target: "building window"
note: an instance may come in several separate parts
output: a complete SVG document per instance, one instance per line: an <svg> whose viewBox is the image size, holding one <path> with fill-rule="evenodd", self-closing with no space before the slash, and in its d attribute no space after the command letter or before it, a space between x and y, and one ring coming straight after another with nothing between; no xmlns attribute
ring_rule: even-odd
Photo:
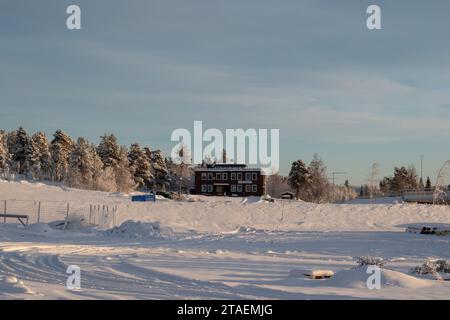
<svg viewBox="0 0 450 320"><path fill-rule="evenodd" d="M209 172L211 173L208 173L208 180L213 180L213 176L214 178L213 173Z"/></svg>
<svg viewBox="0 0 450 320"><path fill-rule="evenodd" d="M257 179L257 173L252 173L252 180L256 181Z"/></svg>
<svg viewBox="0 0 450 320"><path fill-rule="evenodd" d="M241 193L242 191L242 185L237 185L237 192Z"/></svg>
<svg viewBox="0 0 450 320"><path fill-rule="evenodd" d="M207 185L201 185L201 192L207 192Z"/></svg>
<svg viewBox="0 0 450 320"><path fill-rule="evenodd" d="M245 192L251 192L251 186L252 185L249 184L245 185Z"/></svg>
<svg viewBox="0 0 450 320"><path fill-rule="evenodd" d="M237 173L237 180L242 180L242 173Z"/></svg>
<svg viewBox="0 0 450 320"><path fill-rule="evenodd" d="M246 173L245 175L245 179L246 181L250 181L251 179L251 173Z"/></svg>
<svg viewBox="0 0 450 320"><path fill-rule="evenodd" d="M216 173L216 180L221 180L221 173Z"/></svg>
<svg viewBox="0 0 450 320"><path fill-rule="evenodd" d="M222 176L222 180L228 180L228 174L227 173L223 173Z"/></svg>
<svg viewBox="0 0 450 320"><path fill-rule="evenodd" d="M213 185L208 185L208 192L211 193L213 192Z"/></svg>
<svg viewBox="0 0 450 320"><path fill-rule="evenodd" d="M206 172L202 172L201 175L201 180L207 180L207 173Z"/></svg>
<svg viewBox="0 0 450 320"><path fill-rule="evenodd" d="M232 172L234 173L231 173L231 180L236 180L236 173Z"/></svg>
<svg viewBox="0 0 450 320"><path fill-rule="evenodd" d="M236 185L231 185L231 192L236 192Z"/></svg>
<svg viewBox="0 0 450 320"><path fill-rule="evenodd" d="M252 192L256 193L257 191L257 185L253 184L252 187Z"/></svg>

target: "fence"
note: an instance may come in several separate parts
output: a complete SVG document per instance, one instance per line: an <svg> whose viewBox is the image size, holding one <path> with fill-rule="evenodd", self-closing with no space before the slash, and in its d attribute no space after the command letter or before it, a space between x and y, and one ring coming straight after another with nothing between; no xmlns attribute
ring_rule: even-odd
<svg viewBox="0 0 450 320"><path fill-rule="evenodd" d="M0 200L0 213L3 214L29 215L29 223L47 223L58 220L65 221L75 218L80 219L86 223L103 227L111 227L115 225L118 206L115 204L105 204L91 203L72 201L68 202L58 201L20 200L11 199L7 200ZM5 217L1 222L6 223L8 222Z"/></svg>

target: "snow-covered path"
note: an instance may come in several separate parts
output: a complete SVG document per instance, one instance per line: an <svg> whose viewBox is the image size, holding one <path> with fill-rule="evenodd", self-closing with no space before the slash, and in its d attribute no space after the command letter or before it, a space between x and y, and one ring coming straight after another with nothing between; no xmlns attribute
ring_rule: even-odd
<svg viewBox="0 0 450 320"><path fill-rule="evenodd" d="M12 243L3 242L1 246L0 275L12 275L23 281L34 294L21 293L9 295L7 287L0 293L0 297L35 298L90 298L185 299L246 299L367 298L449 298L450 284L426 279L427 285L415 286L414 281L390 285L386 283L379 291L368 290L365 286L365 277L355 280L350 277L344 284L330 285L333 280L311 280L306 278L289 276L291 270L329 269L337 272L346 272L356 266L354 257L360 255L378 255L390 260L386 268L405 273L412 267L419 265L428 257L450 258L450 239L393 232L326 232L248 232L250 233L182 236L177 239L142 241L93 237L81 240L79 235L74 234L45 241L29 242L16 241ZM74 292L65 289L67 265L77 265L81 268L82 290ZM1 227L2 233L18 233L7 228ZM360 271L351 271L358 277L364 276Z"/></svg>

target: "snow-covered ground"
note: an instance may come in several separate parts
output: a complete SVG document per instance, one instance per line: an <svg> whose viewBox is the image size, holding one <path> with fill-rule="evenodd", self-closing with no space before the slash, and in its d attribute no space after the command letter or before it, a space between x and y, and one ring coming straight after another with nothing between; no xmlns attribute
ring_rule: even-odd
<svg viewBox="0 0 450 320"><path fill-rule="evenodd" d="M214 197L191 197L188 202L160 201L153 203L131 203L127 195L69 189L36 183L0 181L0 200L6 200L12 210L19 207L21 212L30 214L30 225L27 229L11 221L7 225L0 224L0 299L49 299L93 299L97 298L116 299L332 299L370 298L419 299L448 299L450 295L450 281L438 281L410 274L409 269L421 265L427 258L450 259L450 236L423 235L405 232L406 227L412 225L442 225L450 223L450 208L443 206L405 204L396 200L379 203L313 204L296 201L276 201L272 203L250 199ZM73 209L97 204L117 206L114 229L111 221L100 228L93 228L85 224L73 224L64 230L53 229L46 223L65 218L64 211L51 209L64 206L67 201ZM370 290L365 286L368 275L365 268L355 268L357 256L377 256L388 260L382 271L381 290ZM68 265L78 265L81 269L81 290L73 291L66 289L67 269ZM312 270L332 270L335 274L331 279L315 280L303 276ZM41 224L36 224L36 206L40 200L42 208Z"/></svg>

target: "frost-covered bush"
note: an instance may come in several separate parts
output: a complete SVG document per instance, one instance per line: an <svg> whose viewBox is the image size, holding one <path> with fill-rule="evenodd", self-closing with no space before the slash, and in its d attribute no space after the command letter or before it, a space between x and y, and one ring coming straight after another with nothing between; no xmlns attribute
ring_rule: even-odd
<svg viewBox="0 0 450 320"><path fill-rule="evenodd" d="M450 273L450 262L445 260L428 260L421 266L416 267L411 270L411 273L421 275L425 275L430 274L434 275L438 273Z"/></svg>
<svg viewBox="0 0 450 320"><path fill-rule="evenodd" d="M116 236L128 238L143 238L154 239L172 237L173 233L172 229L168 227L162 227L159 222L144 222L128 220L123 223L119 226L105 231L105 235L112 236Z"/></svg>
<svg viewBox="0 0 450 320"><path fill-rule="evenodd" d="M381 268L382 267L386 264L386 262L383 258L379 257L369 256L362 256L356 258L358 266L370 266L372 265L377 266Z"/></svg>

